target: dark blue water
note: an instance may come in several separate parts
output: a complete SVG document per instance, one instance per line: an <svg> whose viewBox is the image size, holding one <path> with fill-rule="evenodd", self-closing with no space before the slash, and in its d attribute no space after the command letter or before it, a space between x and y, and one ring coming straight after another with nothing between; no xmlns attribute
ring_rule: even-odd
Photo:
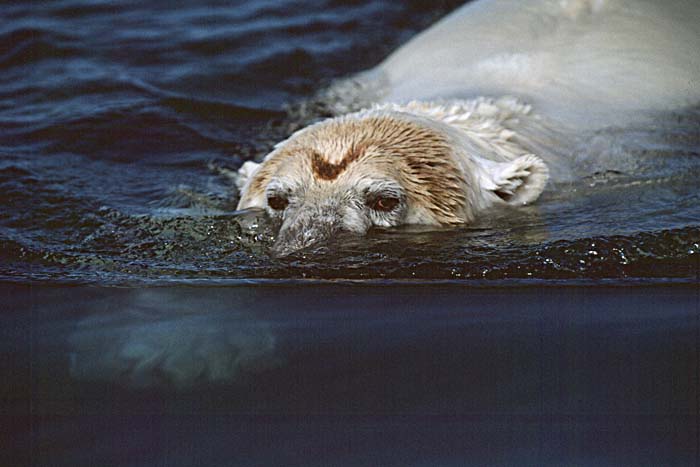
<svg viewBox="0 0 700 467"><path fill-rule="evenodd" d="M520 465L695 465L698 454L698 290L684 286L607 288L547 287L543 288L374 285L317 285L313 287L281 286L126 288L0 286L6 301L2 321L4 427L18 453L2 452L12 466L31 460L34 465L165 465L169 466L290 465L389 465L393 466Z"/></svg>
<svg viewBox="0 0 700 467"><path fill-rule="evenodd" d="M399 45L458 6L461 1L286 1L100 2L61 1L5 2L0 9L0 421L0 465L209 465L412 465L695 465L699 454L698 410L700 231L700 111L690 108L652 127L607 130L585 146L590 160L626 163L587 167L583 156L578 180L551 186L536 206L499 212L468 227L444 230L409 229L371 232L367 238L341 238L333 245L280 260L267 254L275 233L263 217L233 215L238 195L231 174L246 160L259 158L294 130L329 113L322 91L335 80L376 65Z"/></svg>
<svg viewBox="0 0 700 467"><path fill-rule="evenodd" d="M335 79L374 66L403 42L460 3L382 2L240 2L236 5L197 2L177 9L168 2L73 3L61 2L4 4L0 26L0 231L0 278L18 281L125 283L198 279L221 280L258 278L407 279L532 279L651 278L686 282L695 280L700 228L700 158L700 110L690 110L654 125L621 132L615 128L589 140L572 158L581 159L580 176L573 184L552 185L535 207L491 215L473 226L445 231L373 232L367 240L343 239L327 253L277 262L266 255L273 234L262 220L253 228L231 216L238 197L230 174L245 160L261 157L294 129L325 114L323 102L315 96Z"/></svg>

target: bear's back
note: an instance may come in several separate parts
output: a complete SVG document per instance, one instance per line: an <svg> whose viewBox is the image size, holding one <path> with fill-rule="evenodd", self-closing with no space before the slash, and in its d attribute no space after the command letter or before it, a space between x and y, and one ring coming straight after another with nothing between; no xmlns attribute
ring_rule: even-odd
<svg viewBox="0 0 700 467"><path fill-rule="evenodd" d="M513 95L533 104L538 112L572 126L590 128L621 124L656 111L672 110L696 104L700 98L700 2L692 0L537 0L526 2L515 0L478 0L463 7L401 47L369 74L380 75L386 84L380 95L385 102Z"/></svg>

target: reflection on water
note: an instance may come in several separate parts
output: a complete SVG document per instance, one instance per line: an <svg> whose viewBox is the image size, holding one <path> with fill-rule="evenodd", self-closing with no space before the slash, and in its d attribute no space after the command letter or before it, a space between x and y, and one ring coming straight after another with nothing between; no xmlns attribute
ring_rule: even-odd
<svg viewBox="0 0 700 467"><path fill-rule="evenodd" d="M342 238L333 246L279 262L267 254L275 232L263 219L252 224L234 215L237 194L231 174L246 160L260 158L295 129L328 114L323 89L336 79L375 65L410 36L462 2L457 1L425 2L243 2L235 7L202 1L174 10L163 1L78 5L64 0L42 3L41 9L15 2L1 10L0 49L7 51L0 61L0 155L0 279L112 284L261 278L274 279L490 279L546 280L651 278L690 282L698 276L700 145L700 108L686 109L634 128L612 128L590 134L575 134L560 156L569 163L568 175L550 186L535 207L491 213L474 225L454 230L374 232L365 239Z"/></svg>
<svg viewBox="0 0 700 467"><path fill-rule="evenodd" d="M447 286L313 286L170 287L135 290L121 288L0 286L5 308L0 316L0 363L3 367L3 418L12 426L17 445L24 447L10 465L32 452L36 465L82 465L86 462L115 465L463 465L466 458L478 465L691 465L697 453L698 290L693 287L589 287L499 288Z"/></svg>
<svg viewBox="0 0 700 467"><path fill-rule="evenodd" d="M70 337L70 374L74 379L92 381L100 380L138 387L173 385L177 387L190 387L196 384L212 384L236 381L242 374L259 372L275 364L275 338L266 323L255 320L254 315L234 302L220 303L217 294L196 298L185 292L148 289L131 292L126 300L118 302L124 309L117 309L111 304L105 312L88 316L77 323L77 329Z"/></svg>

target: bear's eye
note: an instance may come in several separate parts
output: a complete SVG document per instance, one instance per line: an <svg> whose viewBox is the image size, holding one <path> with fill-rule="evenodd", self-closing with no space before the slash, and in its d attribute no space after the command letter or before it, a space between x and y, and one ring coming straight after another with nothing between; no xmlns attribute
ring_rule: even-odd
<svg viewBox="0 0 700 467"><path fill-rule="evenodd" d="M395 197L379 197L368 203L370 208L376 211L384 212L388 212L392 211L397 207L399 203L399 199Z"/></svg>
<svg viewBox="0 0 700 467"><path fill-rule="evenodd" d="M288 206L289 202L287 198L283 196L277 195L269 195L267 198L267 202L270 208L274 210L284 210Z"/></svg>

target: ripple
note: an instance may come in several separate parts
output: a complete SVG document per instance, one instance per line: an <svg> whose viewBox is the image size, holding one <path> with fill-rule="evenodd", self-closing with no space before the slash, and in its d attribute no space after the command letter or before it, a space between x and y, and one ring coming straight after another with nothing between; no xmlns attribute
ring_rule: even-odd
<svg viewBox="0 0 700 467"><path fill-rule="evenodd" d="M111 277L117 281L130 281L252 278L281 279L298 278L324 280L402 280L499 281L507 280L646 279L654 278L695 280L699 271L700 226L640 233L635 235L584 238L523 245L507 233L483 229L449 230L428 232L378 231L365 238L339 237L336 243L279 260L269 257L268 252L275 237L275 227L257 214L242 217L225 214L172 216L127 215L112 209L99 209L80 220L70 219L69 224L82 227L81 240L43 251L40 244L14 246L4 249L8 264L27 260L27 255L62 266L64 274L71 270L72 281L85 282Z"/></svg>
<svg viewBox="0 0 700 467"><path fill-rule="evenodd" d="M64 59L78 55L78 49L60 44L66 42L69 38L41 29L22 28L0 35L0 51L5 51L0 54L0 70L18 66L24 66L47 59Z"/></svg>
<svg viewBox="0 0 700 467"><path fill-rule="evenodd" d="M335 243L279 261L267 255L276 231L264 218L253 220L231 214L237 202L232 173L246 160L260 158L295 129L327 115L325 106L313 104L324 84L376 64L400 43L462 2L457 0L392 2L347 0L244 3L238 6L200 3L174 10L168 2L112 2L84 3L58 0L37 5L17 2L7 7L10 20L0 34L0 69L12 70L0 82L0 239L2 250L0 278L113 283L170 280L203 280L452 281L465 282L613 280L646 279L692 281L698 276L699 203L697 189L700 109L688 109L650 128L612 129L584 142L579 153L590 165L582 168L582 181L553 186L536 207L493 214L473 226L457 229L372 231L366 238L340 236Z"/></svg>

